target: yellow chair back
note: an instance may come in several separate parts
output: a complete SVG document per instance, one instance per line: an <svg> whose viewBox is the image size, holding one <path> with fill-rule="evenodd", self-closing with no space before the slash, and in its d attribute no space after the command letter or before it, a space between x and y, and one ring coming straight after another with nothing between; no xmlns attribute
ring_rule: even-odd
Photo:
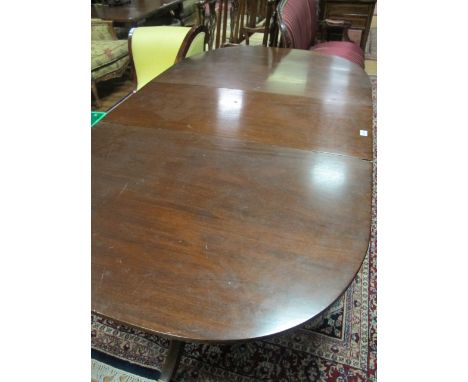
<svg viewBox="0 0 468 382"><path fill-rule="evenodd" d="M203 32L197 34L191 43L187 53L185 57L190 57L194 55L199 54L205 51L205 48L206 34Z"/></svg>
<svg viewBox="0 0 468 382"><path fill-rule="evenodd" d="M145 85L157 76L185 57L204 52L205 42L205 32L196 27L160 26L155 27L140 27L132 29L129 36L129 51L130 49L136 75L137 85L137 91Z"/></svg>

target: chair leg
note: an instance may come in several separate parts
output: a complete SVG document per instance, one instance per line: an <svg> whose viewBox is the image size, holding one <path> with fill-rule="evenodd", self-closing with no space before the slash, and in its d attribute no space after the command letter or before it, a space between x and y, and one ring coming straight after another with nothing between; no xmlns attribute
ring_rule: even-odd
<svg viewBox="0 0 468 382"><path fill-rule="evenodd" d="M94 96L97 108L100 108L101 106L101 102L98 93L95 81L92 81L91 84L91 88L93 96Z"/></svg>
<svg viewBox="0 0 468 382"><path fill-rule="evenodd" d="M130 71L129 78L131 82L132 82L134 86L134 89L136 92L138 85L137 83L136 70L134 66L133 61L129 67L129 73Z"/></svg>

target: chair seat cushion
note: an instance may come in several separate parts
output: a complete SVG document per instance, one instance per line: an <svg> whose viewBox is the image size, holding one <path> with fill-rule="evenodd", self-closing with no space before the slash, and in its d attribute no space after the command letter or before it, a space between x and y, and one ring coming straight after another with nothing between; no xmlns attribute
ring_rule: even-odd
<svg viewBox="0 0 468 382"><path fill-rule="evenodd" d="M364 69L364 53L360 47L356 44L352 42L346 41L330 41L328 42L318 43L310 48L310 50L321 53L326 55L330 55L337 56L341 57L355 63Z"/></svg>
<svg viewBox="0 0 468 382"><path fill-rule="evenodd" d="M129 64L130 60L129 56L127 55L107 65L103 66L91 71L91 79L95 81L101 81L117 77L119 77L124 73L126 69Z"/></svg>
<svg viewBox="0 0 468 382"><path fill-rule="evenodd" d="M128 55L128 44L126 40L114 40L110 41L91 41L91 70L93 71L108 65Z"/></svg>

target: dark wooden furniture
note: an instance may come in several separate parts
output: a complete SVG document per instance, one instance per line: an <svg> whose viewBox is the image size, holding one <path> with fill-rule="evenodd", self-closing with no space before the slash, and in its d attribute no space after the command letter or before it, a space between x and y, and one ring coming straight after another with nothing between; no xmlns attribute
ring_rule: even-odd
<svg viewBox="0 0 468 382"><path fill-rule="evenodd" d="M270 37L270 32L275 8L279 0L200 0L198 4L199 12L199 20L210 32L209 49L230 46L240 43L244 41L249 45L249 37L256 33L262 33L263 37L262 46L272 45L268 41Z"/></svg>
<svg viewBox="0 0 468 382"><path fill-rule="evenodd" d="M181 341L221 342L242 341L272 335L296 326L320 313L343 293L358 271L367 250L370 232L372 180L372 117L371 85L364 71L345 60L300 50L239 46L211 51L182 61L155 79L108 114L92 131L92 311L119 322ZM180 344L176 341L170 349L174 357ZM166 381L171 373L165 369Z"/></svg>
<svg viewBox="0 0 468 382"><path fill-rule="evenodd" d="M216 0L199 0L197 4L198 19L200 24L204 26L208 31L209 40L208 41L208 49L212 51L215 41L215 34L217 25L216 6ZM225 11L227 13L227 7Z"/></svg>
<svg viewBox="0 0 468 382"><path fill-rule="evenodd" d="M117 6L110 6L98 4L91 4L91 13L93 18L99 18L105 20L112 20L116 25L125 26L137 26L139 22L160 12L175 10L180 13L182 9L182 0L130 0L132 1L128 4Z"/></svg>
<svg viewBox="0 0 468 382"><path fill-rule="evenodd" d="M320 0L320 20L331 19L345 20L350 22L350 29L356 29L362 31L360 45L363 50L365 49L375 8L376 0Z"/></svg>
<svg viewBox="0 0 468 382"><path fill-rule="evenodd" d="M199 19L201 24L205 26L209 31L209 37L210 35L208 46L210 50L214 48L216 49L227 45L233 42L234 25L235 24L229 21L235 19L235 12L237 8L237 1L227 0L201 0L198 4Z"/></svg>
<svg viewBox="0 0 468 382"><path fill-rule="evenodd" d="M234 42L239 43L245 40L246 45L249 45L249 39L253 34L258 33L263 34L262 46L269 46L268 40L270 35L270 29L273 16L273 12L280 0L265 0L261 1L253 0L238 0L238 9L236 13L234 28Z"/></svg>

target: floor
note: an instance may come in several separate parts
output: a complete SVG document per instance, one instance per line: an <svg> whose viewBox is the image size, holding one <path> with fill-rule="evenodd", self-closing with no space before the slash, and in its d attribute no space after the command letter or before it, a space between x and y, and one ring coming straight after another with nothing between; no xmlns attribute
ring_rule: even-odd
<svg viewBox="0 0 468 382"><path fill-rule="evenodd" d="M372 52L375 59L366 59L365 62L365 71L366 71L368 75L377 75L377 17L376 13L373 17L371 24L371 30L369 36L370 44L370 48Z"/></svg>
<svg viewBox="0 0 468 382"><path fill-rule="evenodd" d="M371 75L376 76L377 74L377 60L365 60L365 70L368 75Z"/></svg>
<svg viewBox="0 0 468 382"><path fill-rule="evenodd" d="M101 101L101 105L98 109L94 102L94 98L92 98L92 102L91 107L92 111L107 111L118 102L134 90L135 86L133 82L130 79L128 75L126 76L102 82L97 85L100 99Z"/></svg>

